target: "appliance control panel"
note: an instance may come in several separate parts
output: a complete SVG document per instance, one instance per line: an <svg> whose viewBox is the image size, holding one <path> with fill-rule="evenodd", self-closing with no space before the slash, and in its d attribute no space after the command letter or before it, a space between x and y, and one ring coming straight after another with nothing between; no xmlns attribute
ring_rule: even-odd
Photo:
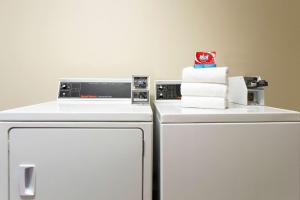
<svg viewBox="0 0 300 200"><path fill-rule="evenodd" d="M109 99L113 98L120 99L131 99L131 79L120 79L116 80L112 79L111 80L107 79L96 79L91 80L87 79L82 80L80 79L66 79L60 81L59 85L59 89L58 98L61 99L105 99L109 98Z"/></svg>
<svg viewBox="0 0 300 200"><path fill-rule="evenodd" d="M150 77L148 76L138 75L134 75L132 76L131 89L132 89L131 100L132 104L149 104L150 102L150 96L149 87Z"/></svg>
<svg viewBox="0 0 300 200"><path fill-rule="evenodd" d="M265 80L260 80L262 79L258 76L246 76L244 77L245 83L248 89L252 89L266 87L268 86L268 82Z"/></svg>
<svg viewBox="0 0 300 200"><path fill-rule="evenodd" d="M261 106L265 104L265 88L269 85L267 80L262 80L260 76L235 76L233 77L229 77L228 82L229 80L229 85L228 96L229 102L231 102L243 105L259 105Z"/></svg>
<svg viewBox="0 0 300 200"><path fill-rule="evenodd" d="M171 80L163 80L159 81L156 81L155 86L156 100L180 100L181 98L181 81Z"/></svg>
<svg viewBox="0 0 300 200"><path fill-rule="evenodd" d="M133 76L132 85L133 89L148 89L148 84L149 86L148 80L149 82L149 77L147 76Z"/></svg>
<svg viewBox="0 0 300 200"><path fill-rule="evenodd" d="M149 103L149 91L147 90L140 90L138 91L134 91L132 94L132 103Z"/></svg>

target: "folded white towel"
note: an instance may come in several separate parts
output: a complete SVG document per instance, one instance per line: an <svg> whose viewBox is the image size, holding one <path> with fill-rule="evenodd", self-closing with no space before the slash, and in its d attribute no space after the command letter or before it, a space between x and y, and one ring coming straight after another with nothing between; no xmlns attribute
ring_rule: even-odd
<svg viewBox="0 0 300 200"><path fill-rule="evenodd" d="M182 83L181 86L181 94L184 96L190 96L209 97L220 97L224 98L227 97L228 86L223 84L204 83Z"/></svg>
<svg viewBox="0 0 300 200"><path fill-rule="evenodd" d="M182 96L181 103L182 107L187 107L200 108L204 108L209 109L207 108L214 109L226 109L227 107L227 100L226 98L214 97L200 97L186 96Z"/></svg>
<svg viewBox="0 0 300 200"><path fill-rule="evenodd" d="M193 82L212 83L227 84L228 82L228 67L205 68L200 68L186 67L188 68L184 68L182 74L182 82Z"/></svg>

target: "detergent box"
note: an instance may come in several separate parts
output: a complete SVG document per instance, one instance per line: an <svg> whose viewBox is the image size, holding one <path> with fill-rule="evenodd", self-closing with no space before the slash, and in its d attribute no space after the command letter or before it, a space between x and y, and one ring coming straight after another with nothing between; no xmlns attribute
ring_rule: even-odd
<svg viewBox="0 0 300 200"><path fill-rule="evenodd" d="M194 68L207 68L216 67L215 56L216 58L216 52L214 51L207 52L201 51L197 52L196 53L196 57L194 63Z"/></svg>

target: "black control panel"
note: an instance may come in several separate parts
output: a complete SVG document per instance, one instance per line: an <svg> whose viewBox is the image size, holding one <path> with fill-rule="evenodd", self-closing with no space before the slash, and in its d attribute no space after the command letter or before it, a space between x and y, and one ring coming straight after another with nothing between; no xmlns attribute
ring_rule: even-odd
<svg viewBox="0 0 300 200"><path fill-rule="evenodd" d="M82 82L62 81L61 83L60 81L59 95L58 93L59 98L131 98L131 85L130 81L126 82L111 82L107 81L107 82L103 81L95 82Z"/></svg>
<svg viewBox="0 0 300 200"><path fill-rule="evenodd" d="M181 99L181 92L180 87L181 89L181 84L174 84L162 83L160 84L156 84L156 100L172 100Z"/></svg>

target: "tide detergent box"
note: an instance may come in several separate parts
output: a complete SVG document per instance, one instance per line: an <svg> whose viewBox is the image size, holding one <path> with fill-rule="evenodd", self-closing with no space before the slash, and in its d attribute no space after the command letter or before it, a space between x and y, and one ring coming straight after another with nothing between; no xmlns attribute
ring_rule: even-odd
<svg viewBox="0 0 300 200"><path fill-rule="evenodd" d="M216 58L216 52L214 51L209 52L205 52L201 51L202 52L196 52L196 57L194 63L194 68L205 68L216 67L215 56Z"/></svg>

